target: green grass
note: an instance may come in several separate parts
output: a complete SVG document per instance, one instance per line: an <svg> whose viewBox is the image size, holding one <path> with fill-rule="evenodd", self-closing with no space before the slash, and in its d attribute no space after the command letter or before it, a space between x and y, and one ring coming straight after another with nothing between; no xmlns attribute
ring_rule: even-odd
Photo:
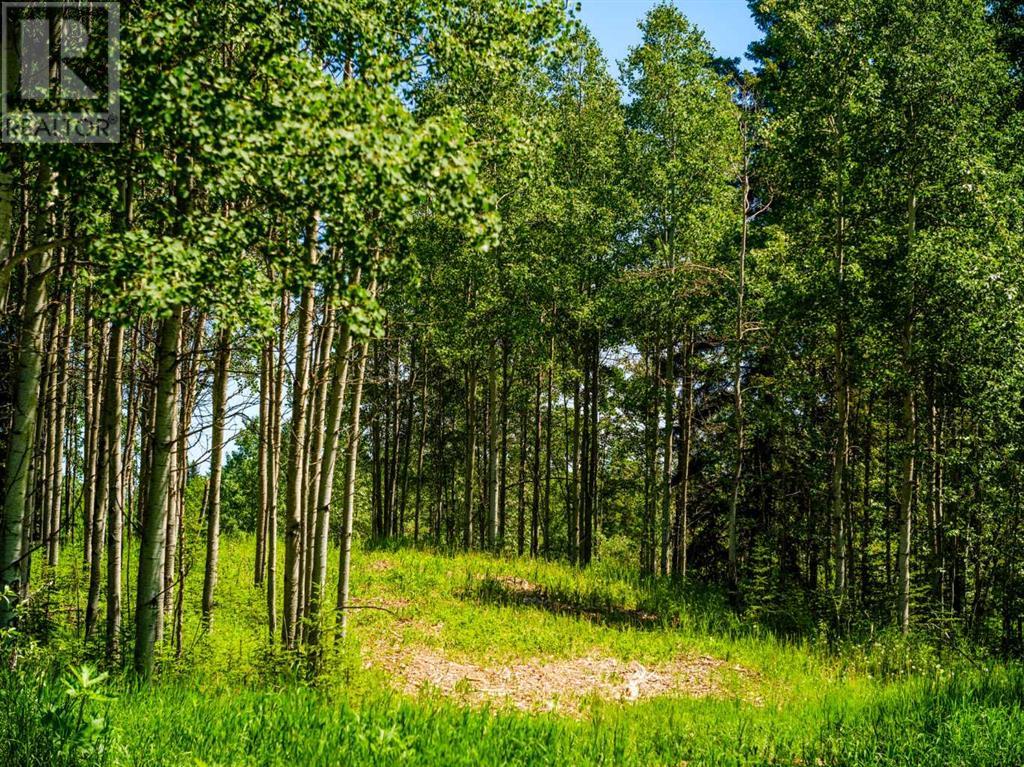
<svg viewBox="0 0 1024 767"><path fill-rule="evenodd" d="M74 639L75 609L76 599L74 562L62 564L50 610L59 620L46 645L25 652L15 672L0 672L0 764L225 765L760 765L1024 765L1024 671L990 663L984 670L889 637L839 656L826 654L812 641L780 641L760 627L735 617L714 592L675 589L619 577L600 565L585 573L554 563L497 559L484 555L447 556L407 549L356 552L352 598L359 604L388 608L353 612L351 641L329 656L321 673L311 678L302 659L267 651L263 592L251 587L252 542L225 538L213 633L204 636L198 629L199 567L188 579L183 656L165 658L159 680L145 689L117 677L96 687L113 698L91 700L78 683L62 683L58 666L86 661L91 650ZM578 717L516 711L505 705L471 709L428 691L412 697L395 692L386 671L363 663L381 640L407 648L426 647L457 660L489 666L536 658L571 658L595 653L652 665L697 653L724 659L719 695L702 698L660 698L629 704L588 699Z"/></svg>

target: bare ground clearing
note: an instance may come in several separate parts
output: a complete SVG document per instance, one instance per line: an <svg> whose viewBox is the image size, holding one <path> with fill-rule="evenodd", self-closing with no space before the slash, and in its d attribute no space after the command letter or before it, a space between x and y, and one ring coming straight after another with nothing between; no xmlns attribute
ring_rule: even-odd
<svg viewBox="0 0 1024 767"><path fill-rule="evenodd" d="M434 691L473 706L490 704L509 705L524 711L551 711L579 716L584 701L591 697L626 703L662 696L679 697L701 697L727 694L721 682L722 672L731 670L748 677L751 671L710 656L691 656L649 666L637 661L625 661L595 653L572 659L529 659L504 666L489 666L451 658L436 649L383 643L374 648L367 663L388 671L396 687L407 694Z"/></svg>

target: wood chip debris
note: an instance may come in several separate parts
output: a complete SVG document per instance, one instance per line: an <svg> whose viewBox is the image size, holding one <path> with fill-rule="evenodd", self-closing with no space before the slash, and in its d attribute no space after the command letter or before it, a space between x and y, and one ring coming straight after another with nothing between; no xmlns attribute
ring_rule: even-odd
<svg viewBox="0 0 1024 767"><path fill-rule="evenodd" d="M410 695L435 692L472 706L491 704L508 705L524 711L553 711L566 714L579 714L585 699L593 697L626 703L662 696L685 697L702 697L726 693L719 682L720 671L727 667L724 661L708 656L693 656L651 666L596 654L578 658L553 660L531 659L501 667L486 666L450 658L436 649L398 645L380 645L371 650L367 666L375 666L389 673L396 688Z"/></svg>

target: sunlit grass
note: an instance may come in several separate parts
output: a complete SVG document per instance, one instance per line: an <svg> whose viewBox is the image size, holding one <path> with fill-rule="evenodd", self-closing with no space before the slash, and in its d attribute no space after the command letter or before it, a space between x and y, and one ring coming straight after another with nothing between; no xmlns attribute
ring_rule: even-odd
<svg viewBox="0 0 1024 767"><path fill-rule="evenodd" d="M89 705L89 715L106 718L99 747L60 722L66 691L49 670L68 660L87 662L97 647L83 648L72 635L76 619L76 563L66 556L50 599L57 625L48 645L22 659L22 668L39 672L3 673L0 739L1 764L230 765L407 764L411 765L788 764L872 765L1014 765L1024 763L1024 674L1013 667L942 663L891 678L870 672L891 648L870 646L846 657L829 656L810 640L782 640L734 615L714 591L641 582L598 566L582 572L561 564L460 553L452 556L406 548L355 552L353 598L358 605L384 608L353 611L350 639L329 655L317 674L304 659L268 650L264 592L252 586L253 541L228 537L222 542L220 577L213 631L204 635L198 622L201 581L198 552L187 582L181 658L165 649L159 680L144 689L116 679L105 686L115 700ZM594 653L652 664L697 654L726 660L718 694L705 698L669 697L628 704L590 699L580 718L517 712L497 702L491 708L465 708L432 692L410 697L394 692L386 670L365 664L381 641L407 648L426 647L453 658L494 666L530 659L567 659ZM332 551L328 594L334 594L336 556Z"/></svg>

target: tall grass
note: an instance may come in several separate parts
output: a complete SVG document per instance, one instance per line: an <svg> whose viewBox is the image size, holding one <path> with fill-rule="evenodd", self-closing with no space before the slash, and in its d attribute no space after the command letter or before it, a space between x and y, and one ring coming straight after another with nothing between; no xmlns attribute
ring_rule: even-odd
<svg viewBox="0 0 1024 767"><path fill-rule="evenodd" d="M1018 765L1024 763L1024 722L1021 715L1024 676L1005 670L990 677L960 676L937 683L924 680L900 684L869 699L846 700L840 695L828 695L814 705L774 710L727 701L655 701L626 708L595 702L587 721L502 711L468 710L437 700L406 700L380 692L354 701L346 693L293 685L281 690L225 690L215 693L181 682L159 684L142 690L115 684L116 700L109 704L91 704L87 716L104 716L111 724L100 746L57 731L51 712L66 694L55 681L15 682L10 671L0 675L4 704L0 712L0 729L5 765L407 765L634 765L723 764L934 765Z"/></svg>
<svg viewBox="0 0 1024 767"><path fill-rule="evenodd" d="M891 637L829 657L810 641L783 641L733 615L714 592L676 589L598 570L579 572L557 564L467 555L442 556L414 550L358 551L353 592L357 601L389 608L354 613L353 639L314 673L301 657L267 649L261 593L249 583L252 541L228 538L224 541L220 589L213 633L198 631L198 577L190 580L185 602L189 613L181 659L166 652L158 680L143 688L121 675L97 684L95 675L69 674L66 668L88 662L96 650L74 638L73 563L56 578L43 640L34 647L23 638L0 638L6 667L0 673L0 765L389 765L935 765L1024 765L1024 672L1015 666L957 664L926 645ZM410 698L391 691L386 670L364 667L377 641L423 647L482 664L500 664L527 657L570 657L594 652L651 663L693 653L715 655L746 671L723 679L724 695L700 699L661 698L630 705L590 700L580 719L520 712L507 708L467 709L428 692Z"/></svg>

